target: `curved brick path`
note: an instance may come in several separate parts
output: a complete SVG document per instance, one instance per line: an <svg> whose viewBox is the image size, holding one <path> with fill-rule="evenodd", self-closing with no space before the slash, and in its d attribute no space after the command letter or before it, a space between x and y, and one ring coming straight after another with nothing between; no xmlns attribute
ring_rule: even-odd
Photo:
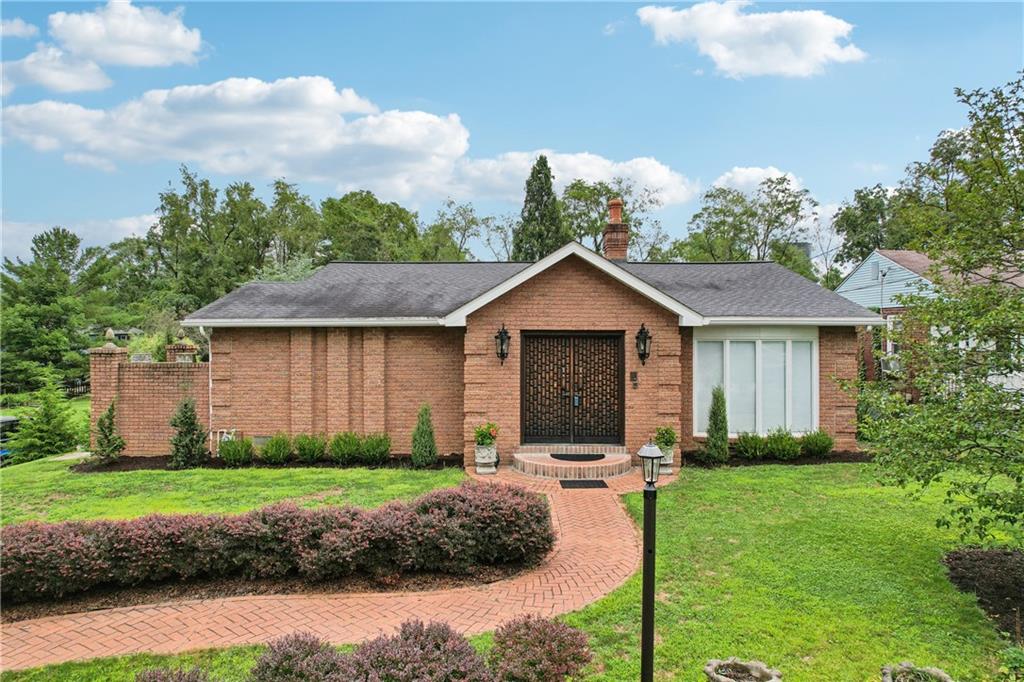
<svg viewBox="0 0 1024 682"><path fill-rule="evenodd" d="M398 624L410 618L443 620L464 633L486 632L516 614L529 613L550 616L576 610L594 601L621 585L639 566L640 548L637 530L618 500L620 494L643 486L637 471L608 481L609 489L562 490L556 482L530 478L503 469L494 480L524 485L549 496L558 541L552 554L539 568L513 578L486 585L428 592L362 593L235 597L108 609L4 624L0 633L0 667L11 670L73 660L141 652L174 653L203 648L259 643L298 630L311 631L336 643L353 643L397 629Z"/></svg>

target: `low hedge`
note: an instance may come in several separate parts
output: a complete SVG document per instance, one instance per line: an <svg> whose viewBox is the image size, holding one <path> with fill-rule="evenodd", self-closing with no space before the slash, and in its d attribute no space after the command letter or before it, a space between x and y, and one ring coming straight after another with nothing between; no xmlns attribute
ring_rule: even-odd
<svg viewBox="0 0 1024 682"><path fill-rule="evenodd" d="M335 579L356 573L391 580L404 573L422 571L466 573L479 566L539 562L551 549L555 540L546 499L517 486L466 483L456 488L432 492L408 504L394 503L369 511L346 506L304 509L290 503L276 504L239 515L154 515L123 521L28 522L0 528L4 559L0 572L0 596L13 602L56 598L100 587L122 587L165 581L179 581L236 576L246 579L266 579L297 575L313 580Z"/></svg>

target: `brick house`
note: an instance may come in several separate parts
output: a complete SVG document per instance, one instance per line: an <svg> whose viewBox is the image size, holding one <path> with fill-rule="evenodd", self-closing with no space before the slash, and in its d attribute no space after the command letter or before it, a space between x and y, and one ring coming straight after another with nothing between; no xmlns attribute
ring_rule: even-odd
<svg viewBox="0 0 1024 682"><path fill-rule="evenodd" d="M126 362L117 349L99 349L92 355L94 419L116 395L128 454L164 454L170 434L166 422L182 393L192 394L212 431L230 430L258 439L282 431L291 433L388 432L395 452L408 452L419 406L430 403L440 452L461 453L472 463L474 427L488 420L500 425L499 450L503 455L534 444L577 444L635 452L663 424L677 429L684 452L703 437L712 386L725 386L731 431L767 431L778 426L802 433L819 427L835 435L838 449L855 449L855 399L841 391L835 380L857 377L857 326L880 322L871 312L774 263L639 263L626 261L628 229L621 221L621 202L612 201L602 256L572 241L538 262L389 263L339 262L327 264L304 282L251 282L190 315L182 322L210 338L210 363L154 363L145 372ZM649 334L649 353L642 357L638 340Z"/></svg>

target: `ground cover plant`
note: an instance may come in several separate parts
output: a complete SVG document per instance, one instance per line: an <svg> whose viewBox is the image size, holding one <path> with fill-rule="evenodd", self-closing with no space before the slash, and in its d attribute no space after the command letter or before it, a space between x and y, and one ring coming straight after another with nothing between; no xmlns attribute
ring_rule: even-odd
<svg viewBox="0 0 1024 682"><path fill-rule="evenodd" d="M455 486L465 479L464 471L453 468L432 470L345 468L277 468L158 470L123 471L82 475L69 470L76 462L44 459L4 469L0 481L3 504L0 508L0 522L8 524L31 520L48 521L131 518L154 513L239 513L282 500L291 500L304 507L346 504L369 508L394 500L410 500L432 489Z"/></svg>
<svg viewBox="0 0 1024 682"><path fill-rule="evenodd" d="M31 522L0 528L0 543L4 548L4 561L0 569L0 593L8 603L51 600L101 587L125 587L166 581L179 582L235 576L244 580L274 579L297 575L313 582L364 574L390 583L405 574L419 572L466 574L479 567L534 564L546 555L555 543L547 499L523 488L494 484L465 483L459 487L427 494L409 504L395 502L371 511L346 506L303 509L289 502L273 505L240 515L153 515L125 521L82 521L51 524Z"/></svg>

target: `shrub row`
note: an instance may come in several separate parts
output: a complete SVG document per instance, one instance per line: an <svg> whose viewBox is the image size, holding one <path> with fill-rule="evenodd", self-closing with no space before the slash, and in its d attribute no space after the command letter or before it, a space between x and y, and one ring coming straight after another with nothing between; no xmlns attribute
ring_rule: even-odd
<svg viewBox="0 0 1024 682"><path fill-rule="evenodd" d="M292 438L281 432L267 440L262 447L256 448L249 437L220 442L217 454L227 466L234 467L250 466L255 461L273 465L282 465L293 460L308 464L330 461L344 465L360 464L374 466L384 464L390 456L391 440L387 434L380 433L361 436L352 432L344 432L336 435L329 441L322 436L301 434Z"/></svg>
<svg viewBox="0 0 1024 682"><path fill-rule="evenodd" d="M495 633L493 647L487 660L476 652L465 637L445 623L413 621L403 622L397 634L380 636L359 646L350 654L341 654L328 643L309 633L297 633L274 640L249 673L247 682L453 682L557 682L577 674L591 659L586 637L581 631L556 621L524 616L502 624ZM135 682L205 682L209 679L201 670L179 671L157 669L141 672Z"/></svg>
<svg viewBox="0 0 1024 682"><path fill-rule="evenodd" d="M749 460L772 459L786 461L796 459L801 456L815 458L825 458L830 454L834 446L834 440L828 433L819 430L805 434L799 438L785 430L776 429L763 436L750 433L739 434L735 448L737 456Z"/></svg>
<svg viewBox="0 0 1024 682"><path fill-rule="evenodd" d="M0 595L12 601L55 598L104 586L127 586L164 581L186 581L210 577L240 576L245 579L278 578L296 574L315 581L338 578L357 573L391 580L404 573L419 571L466 573L479 566L537 562L550 551L555 540L546 499L516 486L467 483L459 487L431 492L410 503L393 503L370 511L349 507L301 508L287 502L239 515L153 515L125 521L31 522L0 528L4 559L0 572Z"/></svg>

